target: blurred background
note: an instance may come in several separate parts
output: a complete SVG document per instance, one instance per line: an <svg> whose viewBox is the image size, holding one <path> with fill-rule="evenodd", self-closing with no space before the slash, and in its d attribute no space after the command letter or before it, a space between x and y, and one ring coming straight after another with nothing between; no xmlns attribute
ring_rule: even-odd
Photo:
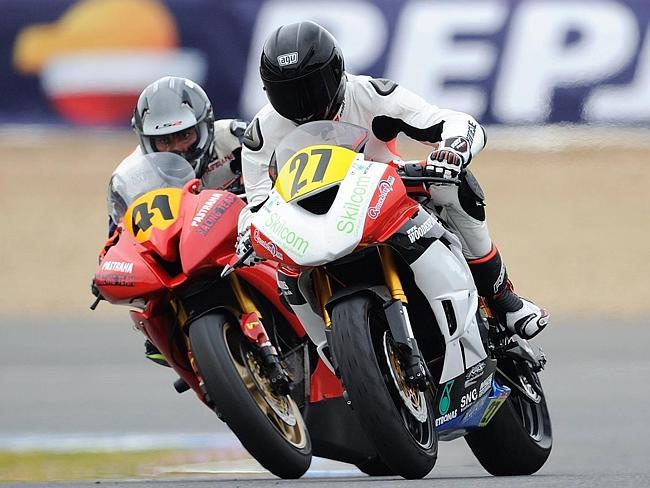
<svg viewBox="0 0 650 488"><path fill-rule="evenodd" d="M391 78L439 106L468 112L487 127L488 147L471 165L486 193L489 225L519 291L552 310L558 339L567 329L589 328L590 323L647 325L649 263L646 259L650 208L650 4L644 0L558 1L522 0L442 1L392 0L268 0L0 0L0 254L2 274L0 300L0 412L0 479L19 479L17 454L34 451L79 452L201 448L220 461L243 455L240 448L214 416L189 393L179 397L172 389L173 374L144 360L143 338L131 328L127 310L105 304L90 313L90 282L106 232L105 189L112 170L137 144L129 122L136 99L143 87L163 75L186 76L201 84L211 98L218 118L238 117L250 120L266 101L257 72L263 39L278 25L309 18L325 26L340 41L348 72ZM415 144L401 141L405 156L427 154Z"/></svg>

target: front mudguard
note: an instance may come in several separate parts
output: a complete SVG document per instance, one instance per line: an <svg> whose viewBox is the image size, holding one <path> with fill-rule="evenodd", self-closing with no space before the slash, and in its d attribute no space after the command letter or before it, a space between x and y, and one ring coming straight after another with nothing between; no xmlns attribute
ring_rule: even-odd
<svg viewBox="0 0 650 488"><path fill-rule="evenodd" d="M333 308L336 303L353 295L360 294L369 296L379 304L383 305L384 304L391 301L391 296L385 286L373 286L361 283L348 286L336 291L330 298L325 306L328 313L331 314Z"/></svg>

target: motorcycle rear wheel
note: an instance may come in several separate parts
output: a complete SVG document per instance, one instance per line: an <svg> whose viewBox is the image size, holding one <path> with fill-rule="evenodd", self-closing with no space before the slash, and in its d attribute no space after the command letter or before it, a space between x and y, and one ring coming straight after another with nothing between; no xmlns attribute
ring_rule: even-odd
<svg viewBox="0 0 650 488"><path fill-rule="evenodd" d="M192 352L209 398L222 418L228 425L251 455L270 472L281 478L294 479L303 475L310 466L312 457L311 441L298 407L290 395L280 395L273 392L269 381L265 376L251 345L244 337L237 323L224 313L211 313L196 319L190 326L190 340Z"/></svg>
<svg viewBox="0 0 650 488"><path fill-rule="evenodd" d="M537 396L535 401L513 387L510 395L487 426L465 436L466 441L474 454L486 471L495 476L529 475L538 471L545 463L552 449L552 430L549 412L543 392L537 393L530 389L532 396ZM526 387L525 381L521 386ZM499 374L495 377L499 380ZM539 383L537 376L535 380Z"/></svg>
<svg viewBox="0 0 650 488"><path fill-rule="evenodd" d="M332 350L345 387L355 413L365 432L374 444L388 470L408 479L422 478L432 470L436 462L438 441L430 392L422 396L410 389L399 379L402 375L396 370L397 362L392 356L390 344L392 339L383 311L369 296L355 295L336 303L332 310ZM406 404L408 398L414 399L414 404L420 402L419 421L413 413L414 406Z"/></svg>
<svg viewBox="0 0 650 488"><path fill-rule="evenodd" d="M359 470L364 473L370 476L391 476L396 474L395 471L390 468L378 457L376 457L356 465Z"/></svg>

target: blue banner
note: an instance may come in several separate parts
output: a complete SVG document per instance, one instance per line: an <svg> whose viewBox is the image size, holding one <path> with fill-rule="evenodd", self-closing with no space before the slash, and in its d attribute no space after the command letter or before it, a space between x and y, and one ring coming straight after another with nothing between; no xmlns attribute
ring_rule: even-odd
<svg viewBox="0 0 650 488"><path fill-rule="evenodd" d="M484 123L500 124L593 123L650 124L650 4L643 0L560 1L518 0L431 1L363 0L241 0L237 1L183 0L0 0L3 15L0 21L0 123L36 123L128 126L132 108L142 88L158 77L170 74L190 77L203 85L213 102L218 117L251 117L266 101L259 77L259 56L264 39L278 25L305 19L315 20L330 30L342 46L348 72L391 78L439 106L468 112Z"/></svg>

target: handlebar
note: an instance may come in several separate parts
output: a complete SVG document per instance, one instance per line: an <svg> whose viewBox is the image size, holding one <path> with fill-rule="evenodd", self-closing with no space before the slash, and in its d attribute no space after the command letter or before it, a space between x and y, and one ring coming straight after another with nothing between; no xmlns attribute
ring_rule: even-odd
<svg viewBox="0 0 650 488"><path fill-rule="evenodd" d="M449 185L459 185L460 182L438 177L414 176L400 176L403 181L411 182L424 183L446 184Z"/></svg>

